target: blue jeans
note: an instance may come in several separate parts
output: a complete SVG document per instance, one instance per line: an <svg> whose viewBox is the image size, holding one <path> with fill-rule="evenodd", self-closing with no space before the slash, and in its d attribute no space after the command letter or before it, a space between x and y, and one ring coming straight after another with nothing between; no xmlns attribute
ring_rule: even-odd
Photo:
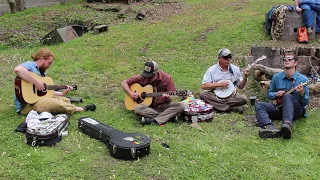
<svg viewBox="0 0 320 180"><path fill-rule="evenodd" d="M263 102L257 102L255 106L256 116L257 121L259 126L262 127L268 124L272 124L270 119L282 120L282 124L285 121L289 121L292 123L293 120L295 120L304 115L304 108L299 101L294 98L291 94L285 94L282 98L282 107L277 110L275 105L273 103Z"/></svg>
<svg viewBox="0 0 320 180"><path fill-rule="evenodd" d="M300 0L299 4L301 9L303 9L303 14L305 25L308 28L313 27L314 22L315 14L317 14L316 21L316 32L320 32L320 1L318 0Z"/></svg>

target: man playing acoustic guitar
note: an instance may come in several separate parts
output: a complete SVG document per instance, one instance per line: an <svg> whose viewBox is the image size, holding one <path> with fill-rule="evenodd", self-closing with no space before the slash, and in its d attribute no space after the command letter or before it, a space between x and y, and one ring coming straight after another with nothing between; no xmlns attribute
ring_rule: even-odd
<svg viewBox="0 0 320 180"><path fill-rule="evenodd" d="M206 72L202 80L200 97L207 102L212 105L215 110L222 112L238 112L242 114L244 110L243 105L247 103L247 97L236 92L236 86L240 89L244 88L246 82L249 75L249 70L245 69L243 77L240 68L230 63L232 58L232 54L230 50L225 48L219 50L218 55L218 62L209 68Z"/></svg>
<svg viewBox="0 0 320 180"><path fill-rule="evenodd" d="M282 137L286 139L290 139L292 132L292 121L295 120L304 115L306 115L306 106L309 102L309 88L305 83L308 81L307 77L303 75L296 71L296 67L298 63L299 58L293 54L285 54L283 59L284 65L284 71L273 75L268 92L268 98L272 100L276 100L276 103L261 102L257 102L255 108L256 113L256 117L259 127L260 125L259 136L262 138L275 138ZM269 118L274 119L282 119L282 125L280 131L276 129ZM293 90L291 95L288 90Z"/></svg>
<svg viewBox="0 0 320 180"><path fill-rule="evenodd" d="M93 111L97 108L94 104L90 104L84 107L78 107L71 103L69 99L64 96L71 90L71 86L66 86L66 88L63 92L57 91L48 91L46 83L40 80L46 78L46 70L50 67L54 60L54 55L49 49L45 48L41 48L37 53L31 56L34 61L28 61L21 64L15 67L14 70L17 76L16 79L20 80L20 86L15 86L16 93L14 97L15 104L16 108L16 112L22 114L28 114L32 110L39 112L46 112L58 114L58 113L71 114L82 111ZM31 95L38 99L29 103L23 99L30 99ZM42 91L45 95L40 97L36 95ZM52 93L52 96L45 96L48 94ZM26 92L24 91L30 89L31 92ZM27 85L26 87L22 87L23 85ZM22 97L24 95L27 97Z"/></svg>
<svg viewBox="0 0 320 180"><path fill-rule="evenodd" d="M176 88L173 81L172 77L168 74L158 69L158 64L154 61L149 61L145 63L143 74L136 75L125 80L121 83L123 88L126 93L125 103L128 110L134 110L135 114L142 116L141 124L156 124L161 125L165 123L176 116L184 111L184 104L181 102L171 102L171 98L169 94L172 92L176 92ZM160 92L158 97L154 96L154 98L150 97L149 98L143 97L142 88L146 87L151 86L151 91L156 92ZM145 102L149 100L150 98L150 104Z"/></svg>

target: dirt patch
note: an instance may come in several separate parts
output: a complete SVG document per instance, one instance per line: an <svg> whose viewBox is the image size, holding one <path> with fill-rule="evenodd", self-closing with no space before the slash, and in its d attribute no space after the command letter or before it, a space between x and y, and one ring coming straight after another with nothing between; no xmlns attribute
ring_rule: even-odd
<svg viewBox="0 0 320 180"><path fill-rule="evenodd" d="M308 108L315 109L313 108L318 109L320 108L320 102L319 104L320 100L320 96L318 95L311 95L310 100L308 107Z"/></svg>
<svg viewBox="0 0 320 180"><path fill-rule="evenodd" d="M139 1L130 4L112 3L108 4L100 3L93 4L100 9L110 9L114 8L121 9L125 7L130 7L131 11L123 16L119 17L119 12L113 11L103 11L92 8L87 8L86 6L80 7L73 7L72 9L62 10L57 10L57 9L37 15L32 16L32 21L28 19L20 20L26 25L21 26L21 28L3 27L0 30L0 41L3 45L3 47L14 48L22 48L36 46L40 45L39 39L41 39L51 31L58 27L63 27L71 25L82 25L87 26L89 30L98 25L102 24L106 24L110 26L125 22L130 22L135 20L137 14L142 7L148 10L144 21L150 22L152 23L167 19L173 15L182 13L184 9L184 3L176 2L166 2L162 3L144 2ZM60 3L56 0L26 0L27 7L44 6L48 6ZM79 14L88 14L83 18L79 19ZM6 3L0 3L0 7L6 8ZM147 51L148 47L147 47L141 51Z"/></svg>
<svg viewBox="0 0 320 180"><path fill-rule="evenodd" d="M168 17L173 15L182 13L184 9L184 4L182 3L166 3L162 4L154 4L154 6L148 10L146 20L152 22L150 23L155 23L161 20L168 18Z"/></svg>
<svg viewBox="0 0 320 180"><path fill-rule="evenodd" d="M246 115L244 119L243 119L246 126L249 127L256 127L257 125L257 121L255 115L247 115L247 117Z"/></svg>
<svg viewBox="0 0 320 180"><path fill-rule="evenodd" d="M196 39L195 37L194 41L205 42L208 32L209 33L216 30L216 29L215 25L214 27L206 29L205 31L200 33L200 34Z"/></svg>
<svg viewBox="0 0 320 180"><path fill-rule="evenodd" d="M248 5L249 1L250 0L247 0L243 1L237 1L231 2L225 6L228 8L234 8L234 10L238 10L242 9L246 6Z"/></svg>

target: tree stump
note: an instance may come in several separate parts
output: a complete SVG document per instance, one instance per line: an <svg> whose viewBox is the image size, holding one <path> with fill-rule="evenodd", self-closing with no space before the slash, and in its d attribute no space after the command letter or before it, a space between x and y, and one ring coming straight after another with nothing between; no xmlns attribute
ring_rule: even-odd
<svg viewBox="0 0 320 180"><path fill-rule="evenodd" d="M132 10L128 5L127 7L123 7L118 13L118 18L124 18L128 13L132 12Z"/></svg>

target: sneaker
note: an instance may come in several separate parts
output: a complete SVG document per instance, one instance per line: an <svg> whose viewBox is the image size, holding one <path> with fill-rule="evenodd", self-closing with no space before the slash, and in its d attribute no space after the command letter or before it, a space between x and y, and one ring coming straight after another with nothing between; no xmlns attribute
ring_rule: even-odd
<svg viewBox="0 0 320 180"><path fill-rule="evenodd" d="M96 105L94 104L90 104L82 108L86 111L95 111L96 107Z"/></svg>
<svg viewBox="0 0 320 180"><path fill-rule="evenodd" d="M290 139L292 134L292 125L290 121L286 121L284 122L286 123L282 124L281 129L282 137L285 139Z"/></svg>
<svg viewBox="0 0 320 180"><path fill-rule="evenodd" d="M280 131L273 126L272 124L269 124L259 129L259 134L260 138L266 139L267 138L279 138L281 135L281 131Z"/></svg>
<svg viewBox="0 0 320 180"><path fill-rule="evenodd" d="M307 27L307 32L310 33L314 32L313 31L311 27L309 27L308 29Z"/></svg>
<svg viewBox="0 0 320 180"><path fill-rule="evenodd" d="M153 118L146 117L142 117L141 119L141 123L142 125L157 124L156 120Z"/></svg>

